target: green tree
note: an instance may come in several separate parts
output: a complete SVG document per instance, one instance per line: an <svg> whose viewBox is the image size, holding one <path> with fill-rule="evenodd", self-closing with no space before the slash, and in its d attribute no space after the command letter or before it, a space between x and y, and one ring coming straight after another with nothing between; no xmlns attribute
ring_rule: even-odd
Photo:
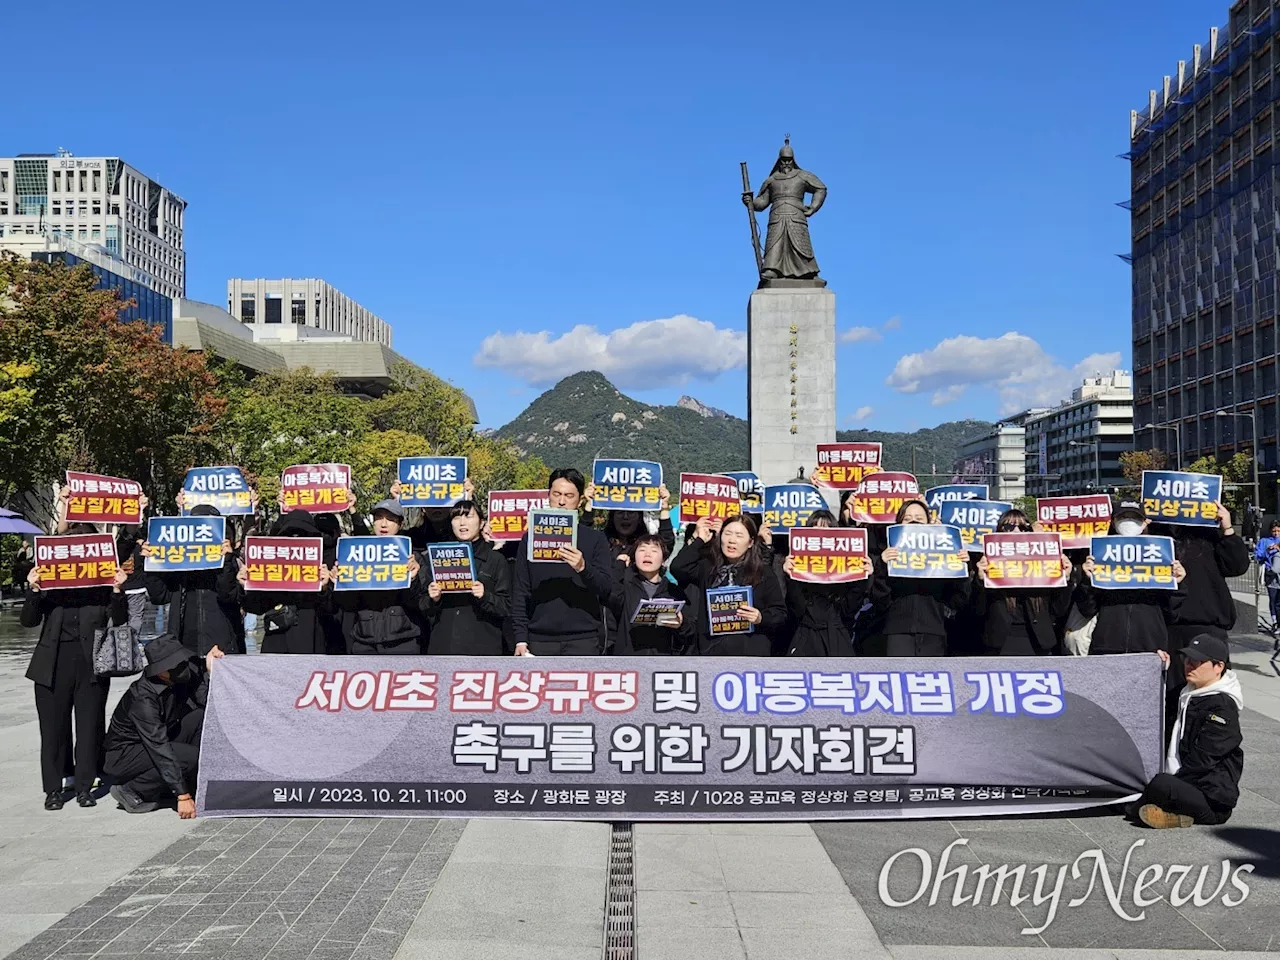
<svg viewBox="0 0 1280 960"><path fill-rule="evenodd" d="M372 425L379 431L395 430L423 437L431 447L428 455L457 455L472 437L475 416L464 392L431 374L398 361L392 368L393 386L386 394L369 402L368 413Z"/></svg>
<svg viewBox="0 0 1280 960"><path fill-rule="evenodd" d="M1242 452L1234 455L1224 463L1219 462L1216 457L1206 455L1197 459L1186 468L1187 472L1199 473L1222 476L1224 483L1223 502L1231 512L1234 519L1238 520L1246 500L1252 499L1254 461L1251 454Z"/></svg>
<svg viewBox="0 0 1280 960"><path fill-rule="evenodd" d="M434 455L429 441L419 435L397 430L385 430L368 432L352 446L351 463L359 510L368 513L378 501L389 496L390 489L397 479L398 458Z"/></svg>

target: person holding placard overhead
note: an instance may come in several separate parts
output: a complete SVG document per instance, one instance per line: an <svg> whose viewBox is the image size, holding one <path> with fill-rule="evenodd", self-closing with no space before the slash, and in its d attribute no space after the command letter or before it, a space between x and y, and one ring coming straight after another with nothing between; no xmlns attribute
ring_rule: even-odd
<svg viewBox="0 0 1280 960"><path fill-rule="evenodd" d="M696 654L723 656L771 656L773 638L781 637L786 628L787 618L784 594L779 580L765 560L758 539L758 530L752 518L738 514L725 519L716 532L711 518L700 518L695 527L694 539L675 557L670 571L679 585L696 587L705 597L706 591L724 587L751 587L752 603L738 607L738 615L750 628L750 632L712 633L709 605L704 603L699 611Z"/></svg>
<svg viewBox="0 0 1280 960"><path fill-rule="evenodd" d="M433 655L476 656L499 656L512 651L505 649L503 623L510 609L511 575L509 561L483 535L485 516L478 502L464 499L452 507L450 521L454 540L471 546L475 582L470 590L446 593L433 581L427 585L422 605L429 622L429 641L426 653Z"/></svg>
<svg viewBox="0 0 1280 960"><path fill-rule="evenodd" d="M529 532L524 533L515 562L510 616L516 656L599 655L605 642L603 613L613 587L612 562L607 541L601 532L584 525L577 527L576 545L560 547L558 561L536 562L529 560ZM576 513L580 509L586 480L576 468L559 468L549 475L549 508Z"/></svg>
<svg viewBox="0 0 1280 960"><path fill-rule="evenodd" d="M419 610L421 591L421 571L417 556L410 551L407 564L410 586L400 589L334 590L333 597L339 619L346 653L354 655L418 655L422 653L423 632ZM376 537L399 538L404 517L402 508L397 500L388 498L377 503L372 512L372 534Z"/></svg>
<svg viewBox="0 0 1280 960"><path fill-rule="evenodd" d="M1059 645L1056 629L1057 620L1067 615L1072 600L1071 563L1063 552L1062 562L1066 584L1056 588L1000 589L988 587L983 577L988 567L986 555L978 560L973 586L973 609L979 620L986 653L1007 656L1038 656L1055 654ZM995 529L997 533L1033 533L1033 524L1021 510L1006 511L999 519Z"/></svg>
<svg viewBox="0 0 1280 960"><path fill-rule="evenodd" d="M328 627L333 618L332 592L329 586L329 566L323 563L320 568L320 591L245 590L243 600L245 611L260 616L264 626L261 654L316 654L339 653L331 639L334 632ZM313 515L304 510L299 509L284 514L274 526L273 536L318 539L322 534ZM240 561L237 577L242 586L248 581L248 568Z"/></svg>

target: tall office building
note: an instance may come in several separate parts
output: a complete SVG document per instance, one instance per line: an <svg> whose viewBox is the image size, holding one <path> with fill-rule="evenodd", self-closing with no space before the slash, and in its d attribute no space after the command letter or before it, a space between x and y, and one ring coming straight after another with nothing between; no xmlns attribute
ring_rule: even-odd
<svg viewBox="0 0 1280 960"><path fill-rule="evenodd" d="M994 424L989 431L963 442L953 465L953 483L987 484L990 499L1011 501L1026 495L1026 483L1024 449L1024 427L1019 416Z"/></svg>
<svg viewBox="0 0 1280 960"><path fill-rule="evenodd" d="M150 289L171 298L185 297L185 255L183 236L186 202L119 158L83 158L61 151L56 154L21 154L15 157L0 157L0 237L48 236L55 240L66 237L92 247L101 247L106 254L148 275Z"/></svg>
<svg viewBox="0 0 1280 960"><path fill-rule="evenodd" d="M1099 490L1110 491L1127 483L1119 459L1121 454L1134 448L1134 415L1132 377L1128 371L1112 371L1086 378L1073 392L1070 399L1050 409L1029 411L1025 416L1025 452L1028 493L1037 496L1082 494Z"/></svg>
<svg viewBox="0 0 1280 960"><path fill-rule="evenodd" d="M357 341L376 342L390 348L393 334L388 323L323 280L313 279L232 279L227 282L227 311L243 323L252 326L255 339L277 340L298 338L298 334L310 328L332 336L346 336Z"/></svg>
<svg viewBox="0 0 1280 960"><path fill-rule="evenodd" d="M1255 426L1263 470L1277 470L1276 278L1277 232L1280 228L1274 137L1278 129L1275 106L1280 96L1280 0L1240 0L1231 6L1227 26L1211 30L1207 44L1194 46L1191 57L1149 94L1146 109L1131 113L1132 233L1133 303L1132 326L1137 446L1181 453L1183 464L1207 453L1223 457L1252 446Z"/></svg>

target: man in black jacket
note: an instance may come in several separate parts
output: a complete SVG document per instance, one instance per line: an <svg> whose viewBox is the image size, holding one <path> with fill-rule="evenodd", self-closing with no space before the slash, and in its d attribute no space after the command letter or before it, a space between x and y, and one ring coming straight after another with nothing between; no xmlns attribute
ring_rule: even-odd
<svg viewBox="0 0 1280 960"><path fill-rule="evenodd" d="M561 547L560 562L530 562L528 558L528 533L522 538L516 558L511 603L511 623L516 655L598 655L604 643L603 611L611 593L613 564L607 541L603 534L589 527L578 526L576 547ZM549 490L550 508L578 511L585 487L584 476L575 468L562 468L551 472Z"/></svg>
<svg viewBox="0 0 1280 960"><path fill-rule="evenodd" d="M106 773L115 782L109 792L128 813L150 813L168 794L176 797L179 816L187 820L196 816L194 795L204 714L213 662L224 654L214 646L203 661L170 635L157 636L144 649L148 663L143 676L134 682L116 707L106 736Z"/></svg>
<svg viewBox="0 0 1280 960"><path fill-rule="evenodd" d="M1238 800L1240 778L1243 767L1242 735L1239 720L1242 698L1240 683L1230 666L1228 644L1212 634L1201 634L1180 650L1186 681L1178 700L1178 708L1172 715L1165 771L1155 776L1130 814L1156 829L1227 822ZM1171 657L1159 650L1167 669Z"/></svg>

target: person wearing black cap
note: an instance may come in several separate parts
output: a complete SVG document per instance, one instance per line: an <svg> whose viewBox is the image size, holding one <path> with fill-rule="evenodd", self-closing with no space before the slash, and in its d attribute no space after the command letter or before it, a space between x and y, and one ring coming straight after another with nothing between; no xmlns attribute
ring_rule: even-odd
<svg viewBox="0 0 1280 960"><path fill-rule="evenodd" d="M320 572L321 591L245 591L243 602L245 612L259 615L262 619L264 630L261 652L265 654L321 654L341 652L333 640L335 631L340 642L340 631L329 627L335 622L332 613L332 593L329 587L328 564L333 562L326 545L326 558ZM316 538L323 536L313 516L305 510L294 510L280 517L272 534L283 537ZM240 562L237 577L242 585L248 580L247 568Z"/></svg>
<svg viewBox="0 0 1280 960"><path fill-rule="evenodd" d="M144 813L156 809L167 796L176 797L179 816L183 819L194 819L196 811L194 797L203 721L213 663L224 655L215 645L202 660L171 635L165 634L150 641L143 650L148 662L142 676L130 686L115 709L106 738L106 773L113 781L109 794L129 813Z"/></svg>
<svg viewBox="0 0 1280 960"><path fill-rule="evenodd" d="M1181 599L1179 593L1155 589L1097 590L1091 582L1094 566L1093 556L1089 556L1082 566L1082 577L1076 587L1075 602L1084 618L1097 617L1089 649L1089 655L1162 651L1167 653L1171 649L1167 621L1170 609ZM1123 502L1113 513L1110 530L1111 535L1138 536L1147 532L1149 523L1140 504L1133 502ZM1181 583L1187 572L1175 558L1173 569L1175 579Z"/></svg>
<svg viewBox="0 0 1280 960"><path fill-rule="evenodd" d="M1241 685L1230 665L1228 643L1209 633L1199 635L1179 651L1186 682L1179 695L1177 708L1168 719L1171 724L1165 771L1155 776L1145 789L1140 800L1126 811L1132 817L1155 829L1227 822L1237 802L1244 759L1239 715L1243 704ZM1167 669L1171 669L1171 658L1161 650L1160 655Z"/></svg>
<svg viewBox="0 0 1280 960"><path fill-rule="evenodd" d="M385 654L418 655L423 652L423 632L418 610L421 591L421 572L418 558L411 553L409 559L410 587L397 590L360 590L335 592L333 596L341 625L346 653L358 655L381 655ZM375 505L372 515L372 534L379 537L399 536L404 517L403 509L396 499L384 499Z"/></svg>

